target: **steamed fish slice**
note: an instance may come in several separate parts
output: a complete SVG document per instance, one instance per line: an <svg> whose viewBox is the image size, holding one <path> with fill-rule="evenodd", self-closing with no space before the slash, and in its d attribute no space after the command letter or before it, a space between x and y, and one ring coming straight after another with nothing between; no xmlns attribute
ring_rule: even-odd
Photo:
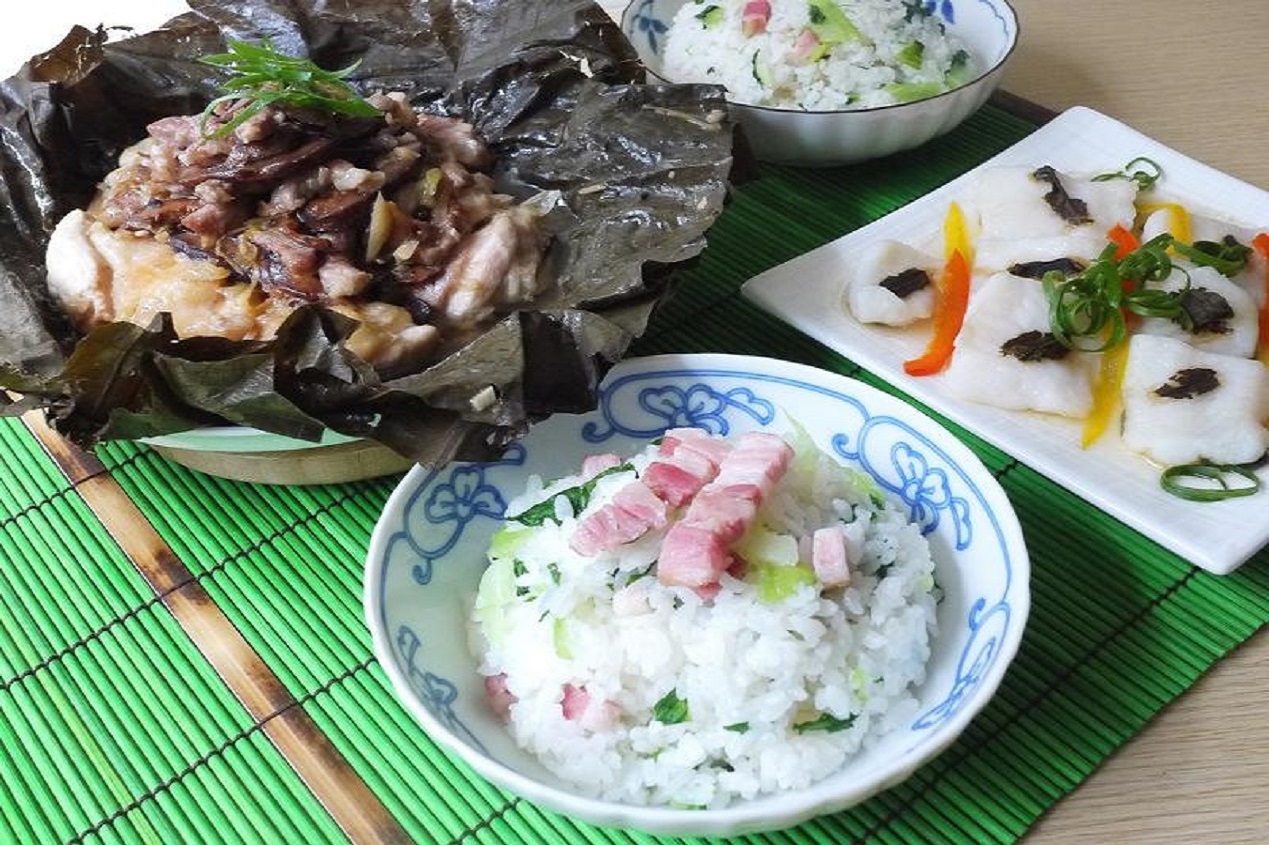
<svg viewBox="0 0 1269 845"><path fill-rule="evenodd" d="M1087 265L1097 258L1107 244L1105 233L1088 231L1052 236L1022 238L1002 237L981 237L977 243L975 257L975 268L984 272L995 272L1004 271L1017 264L1064 259L1071 259Z"/></svg>
<svg viewBox="0 0 1269 845"><path fill-rule="evenodd" d="M1232 222L1194 213L1186 210L1187 243L1202 241L1221 242L1226 236L1233 236L1239 243L1249 246L1259 231ZM1269 263L1258 251L1253 249L1242 272L1232 277L1233 281L1247 292L1258 308L1265 301L1265 276L1269 269ZM1160 208L1147 215L1143 221L1141 239L1143 243L1161 234L1168 233L1180 238L1184 236L1174 230L1173 215L1169 208Z"/></svg>
<svg viewBox="0 0 1269 845"><path fill-rule="evenodd" d="M1093 369L1096 356L1070 351L1060 359L1023 360L1001 351L1006 343L1028 333L1044 336L1049 332L1048 305L1040 282L1003 273L997 273L976 284L951 363L940 377L949 392L970 401L1012 410L1029 410L1075 417L1085 416L1091 408Z"/></svg>
<svg viewBox="0 0 1269 845"><path fill-rule="evenodd" d="M1106 233L1116 225L1132 228L1136 213L1135 205L1136 187L1126 180L1095 182L1088 178L1056 172L1056 178L1071 197L1083 203L1088 217L1087 222L1073 223L1063 218L1045 198L1052 184L1033 177L1034 167L1004 167L985 172L975 186L973 202L981 234L977 244L976 268L989 272L1008 270L1013 264L1069 258L1089 263L1099 255L1107 244Z"/></svg>
<svg viewBox="0 0 1269 845"><path fill-rule="evenodd" d="M1151 284L1152 288L1176 292L1186 286L1187 278L1192 291L1205 290L1220 296L1233 311L1233 316L1221 321L1218 330L1205 330L1201 328L1192 332L1170 319L1157 317L1145 318L1140 321L1138 329L1141 333L1168 337L1182 341L1209 352L1249 358L1255 354L1258 336L1258 310L1250 295L1241 287L1210 267L1198 267L1182 261L1175 261L1176 268L1168 278L1161 282Z"/></svg>
<svg viewBox="0 0 1269 845"><path fill-rule="evenodd" d="M1201 350L1177 340L1154 335L1135 335L1130 341L1129 357L1123 384L1123 440L1127 446L1164 465L1182 465L1206 460L1216 463L1241 464L1258 460L1269 446L1269 434L1263 425L1269 414L1269 378L1263 365L1256 361ZM1216 384L1212 389L1186 397L1187 392L1200 390L1212 381L1198 371L1210 371ZM1160 395L1160 388L1175 395Z"/></svg>
<svg viewBox="0 0 1269 845"><path fill-rule="evenodd" d="M852 314L861 322L901 326L929 317L933 311L934 295L933 282L937 276L941 262L937 258L903 243L890 240L882 240L870 244L861 249L847 288L847 304ZM915 268L928 276L931 284L901 297L882 283Z"/></svg>
<svg viewBox="0 0 1269 845"><path fill-rule="evenodd" d="M1131 229L1136 217L1134 202L1138 190L1133 182L1120 179L1097 182L1088 177L1056 172L1055 176L1069 197L1083 204L1087 214L1087 222L1068 222L1045 198L1052 188L1051 183L1034 177L1037 167L1001 167L984 171L973 188L973 205L979 216L980 233L983 238L1021 239L1055 237L1084 234L1100 239L1117 224Z"/></svg>

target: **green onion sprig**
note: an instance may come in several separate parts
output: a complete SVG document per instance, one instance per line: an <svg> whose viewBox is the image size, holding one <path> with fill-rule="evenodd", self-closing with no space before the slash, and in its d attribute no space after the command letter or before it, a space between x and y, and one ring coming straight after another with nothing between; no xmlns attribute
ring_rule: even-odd
<svg viewBox="0 0 1269 845"><path fill-rule="evenodd" d="M1093 181L1108 181L1116 179L1123 179L1135 182L1141 191L1149 190L1156 184L1163 174L1161 166L1148 157L1141 156L1131 160L1119 171L1104 173L1093 177ZM1138 165L1142 166L1134 169Z"/></svg>
<svg viewBox="0 0 1269 845"><path fill-rule="evenodd" d="M210 137L223 137L267 107L275 104L359 117L377 117L381 112L358 94L345 79L358 68L359 61L339 70L324 70L309 59L280 54L267 39L258 44L235 40L227 41L229 52L205 56L200 62L228 71L233 75L220 86L226 93L212 100L203 112L203 132ZM220 104L242 100L247 102L231 119L208 135L206 126Z"/></svg>
<svg viewBox="0 0 1269 845"><path fill-rule="evenodd" d="M1261 488L1261 481L1254 471L1254 465L1242 465L1198 463L1169 467L1162 473L1160 481L1162 488L1169 493L1187 500L1199 502L1212 502L1255 495Z"/></svg>
<svg viewBox="0 0 1269 845"><path fill-rule="evenodd" d="M1080 351L1099 352L1115 347L1127 337L1126 313L1174 320L1188 328L1190 317L1183 307L1183 295L1189 283L1180 291L1167 291L1149 287L1149 283L1164 281L1177 269L1166 251L1176 241L1170 234L1162 234L1147 242L1122 259L1115 259L1116 244L1109 244L1094 262L1082 272L1069 278L1056 271L1045 274L1041 281L1049 306L1050 328L1056 340L1069 348Z"/></svg>

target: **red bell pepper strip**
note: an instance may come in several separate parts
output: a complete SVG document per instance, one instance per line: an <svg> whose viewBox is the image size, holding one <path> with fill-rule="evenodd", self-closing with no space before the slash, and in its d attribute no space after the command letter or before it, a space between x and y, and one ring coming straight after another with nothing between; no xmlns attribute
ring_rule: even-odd
<svg viewBox="0 0 1269 845"><path fill-rule="evenodd" d="M1269 364L1269 233L1261 233L1252 238L1252 245L1261 256L1266 264L1263 281L1264 291L1264 298L1258 312L1258 358L1264 363Z"/></svg>
<svg viewBox="0 0 1269 845"><path fill-rule="evenodd" d="M1130 231L1118 224L1108 232L1108 239L1118 247L1114 257L1116 261L1121 260L1141 246L1139 239Z"/></svg>
<svg viewBox="0 0 1269 845"><path fill-rule="evenodd" d="M934 374L943 368L950 359L954 350L954 343L963 323L968 304L970 288L970 272L968 262L959 247L953 251L943 270L935 290L935 299L933 319L933 335L924 353L916 358L904 362L904 369L907 374L917 376Z"/></svg>

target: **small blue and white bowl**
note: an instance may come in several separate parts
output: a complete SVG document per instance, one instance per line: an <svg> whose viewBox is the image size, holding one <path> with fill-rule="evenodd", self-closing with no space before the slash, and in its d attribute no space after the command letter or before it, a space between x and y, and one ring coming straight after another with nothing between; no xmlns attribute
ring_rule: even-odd
<svg viewBox="0 0 1269 845"><path fill-rule="evenodd" d="M855 110L810 111L731 103L733 113L742 126L755 156L763 161L809 166L842 165L881 157L918 146L953 130L981 107L998 86L1018 41L1018 19L1008 0L923 0L928 11L943 22L948 32L958 38L976 59L980 74L962 86L930 98L907 103ZM622 15L621 28L650 72L665 80L662 62L667 30L677 11L691 0L633 0Z"/></svg>
<svg viewBox="0 0 1269 845"><path fill-rule="evenodd" d="M376 654L400 699L433 739L489 780L547 808L593 823L678 835L730 835L781 828L848 807L904 779L949 746L992 697L1019 646L1029 609L1029 561L1018 521L1000 485L975 456L946 430L901 400L853 380L818 369L770 359L722 355L683 355L629 359L615 366L603 384L598 410L586 415L557 415L538 425L499 462L413 469L391 496L372 536L365 573L364 602ZM836 773L809 788L709 810L632 806L582 797L515 746L507 729L488 707L477 660L468 649L467 620L485 563L485 550L511 499L524 489L530 473L549 479L575 472L584 455L599 452L632 453L670 427L697 426L725 436L759 428L788 433L798 420L821 447L844 463L862 468L906 505L931 542L943 598L926 681L917 689L918 717L851 759Z"/></svg>

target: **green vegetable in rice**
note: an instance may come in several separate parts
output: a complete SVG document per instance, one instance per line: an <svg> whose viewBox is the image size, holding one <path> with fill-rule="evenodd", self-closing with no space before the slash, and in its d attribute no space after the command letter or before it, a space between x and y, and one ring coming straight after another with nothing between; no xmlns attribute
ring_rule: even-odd
<svg viewBox="0 0 1269 845"><path fill-rule="evenodd" d="M688 702L678 696L676 689L672 689L656 702L653 709L653 718L661 723L669 725L684 723L690 719L690 710Z"/></svg>

